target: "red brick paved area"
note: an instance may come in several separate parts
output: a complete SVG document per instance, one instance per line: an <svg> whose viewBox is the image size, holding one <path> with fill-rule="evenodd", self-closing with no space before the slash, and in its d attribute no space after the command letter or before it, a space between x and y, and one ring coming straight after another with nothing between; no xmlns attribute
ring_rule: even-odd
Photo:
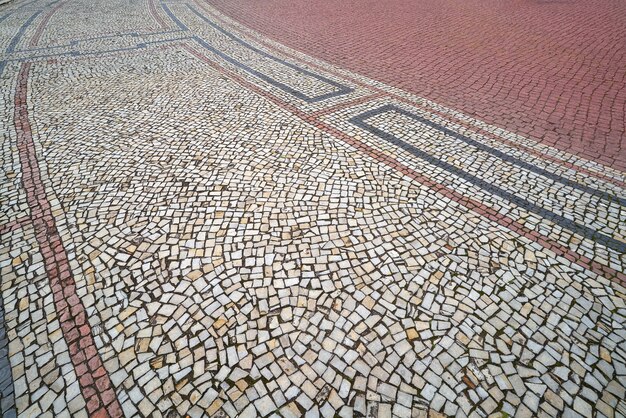
<svg viewBox="0 0 626 418"><path fill-rule="evenodd" d="M241 22L278 41L341 66L402 88L554 147L621 169L626 169L626 137L625 130L626 94L626 1L516 1L474 0L462 2L447 0L391 0L382 2L376 0L331 2L320 0L208 0L214 5Z"/></svg>

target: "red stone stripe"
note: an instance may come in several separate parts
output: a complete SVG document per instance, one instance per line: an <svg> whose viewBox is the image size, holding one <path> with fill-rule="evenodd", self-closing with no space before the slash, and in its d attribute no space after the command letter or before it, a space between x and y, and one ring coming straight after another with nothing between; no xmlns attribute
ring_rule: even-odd
<svg viewBox="0 0 626 418"><path fill-rule="evenodd" d="M56 6L46 13L46 14L39 24L34 34L29 43L29 47L35 47L38 43L44 30L53 14L57 12L64 4L65 2L61 0Z"/></svg>
<svg viewBox="0 0 626 418"><path fill-rule="evenodd" d="M502 137L497 135L486 129L471 124L460 118L418 103L405 97L399 95L368 84L352 76L335 71L330 68L323 67L314 62L278 48L252 32L246 34L258 43L271 50L291 59L305 63L309 66L318 70L341 78L362 87L387 96L401 102L423 110L451 121L473 132L481 135L493 140L504 143L508 146L522 151L526 153L587 175L621 187L626 187L626 182L622 181L599 172L588 169L551 155L546 154L536 149ZM222 18L209 10L205 6L200 0L193 1L203 10L222 25L232 27L234 26L227 22ZM603 165L602 161L593 161L598 164Z"/></svg>
<svg viewBox="0 0 626 418"><path fill-rule="evenodd" d="M36 237L53 294L54 303L64 337L68 345L71 358L83 397L85 398L87 411L90 417L122 417L122 411L108 374L99 355L87 318L87 313L76 291L76 287L66 251L56 225L50 204L46 196L46 191L42 181L30 125L27 100L28 79L31 63L23 63L20 69L15 96L15 127L17 135L17 144L27 202L30 209Z"/></svg>
<svg viewBox="0 0 626 418"><path fill-rule="evenodd" d="M158 13L156 9L156 7L154 3L155 0L147 0L148 4L149 11L152 16L158 24L162 30L166 30L170 28L169 27L165 21Z"/></svg>
<svg viewBox="0 0 626 418"><path fill-rule="evenodd" d="M235 73L221 66L194 48L184 45L187 50L196 57L247 89L252 91L291 113L302 120L331 135L377 161L390 167L457 203L510 230L540 245L556 254L597 274L622 284L626 283L626 274L599 263L579 254L567 247L526 227L513 219L478 201L462 194L429 178L376 149L319 120L315 116L306 113L266 91Z"/></svg>

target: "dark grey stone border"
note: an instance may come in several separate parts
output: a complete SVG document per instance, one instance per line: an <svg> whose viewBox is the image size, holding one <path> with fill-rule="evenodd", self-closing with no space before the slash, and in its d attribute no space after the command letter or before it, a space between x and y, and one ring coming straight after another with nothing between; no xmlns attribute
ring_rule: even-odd
<svg viewBox="0 0 626 418"><path fill-rule="evenodd" d="M354 89L323 76L312 72L299 66L281 59L257 48L224 29L210 20L195 9L187 3L187 7L197 16L216 30L243 46L260 55L305 75L327 84L338 90L312 97L272 78L261 72L250 67L213 47L204 40L197 36L193 36L193 39L206 49L233 65L278 88L291 95L308 103L313 103L348 94L354 91ZM188 27L176 17L167 5L161 2L162 8L181 30L189 31Z"/></svg>
<svg viewBox="0 0 626 418"><path fill-rule="evenodd" d="M438 167L488 192L506 200L528 211L536 214L552 222L561 227L614 250L620 253L626 253L626 243L622 242L589 227L578 223L573 220L557 214L486 181L464 171L429 154L388 132L382 130L366 122L369 118L388 112L395 112L430 127L438 130L446 135L486 152L500 159L564 185L574 188L609 202L614 202L626 207L626 199L577 183L488 146L394 105L388 104L362 113L350 119L351 123L429 163Z"/></svg>

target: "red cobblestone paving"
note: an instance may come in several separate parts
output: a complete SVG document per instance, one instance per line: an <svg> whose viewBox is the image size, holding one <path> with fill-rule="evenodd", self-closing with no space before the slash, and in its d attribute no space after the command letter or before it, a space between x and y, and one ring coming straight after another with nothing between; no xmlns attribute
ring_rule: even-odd
<svg viewBox="0 0 626 418"><path fill-rule="evenodd" d="M271 0L260 2L248 0L209 0L210 3L237 20L280 42L333 63L457 109L490 123L529 137L540 142L619 169L626 168L625 130L626 96L626 3L618 1L530 1L502 2L492 0L475 0L466 2L423 0L358 1L352 0L338 2L299 0Z"/></svg>

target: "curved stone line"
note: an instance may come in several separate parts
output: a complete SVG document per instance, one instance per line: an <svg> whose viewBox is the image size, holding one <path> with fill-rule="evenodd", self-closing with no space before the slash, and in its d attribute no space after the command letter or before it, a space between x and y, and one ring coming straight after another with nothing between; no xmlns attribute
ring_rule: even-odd
<svg viewBox="0 0 626 418"><path fill-rule="evenodd" d="M24 33L27 28L33 21L41 12L41 9L29 17L25 23L21 26L17 33L12 39L6 49L6 53L10 53L14 52L17 45Z"/></svg>
<svg viewBox="0 0 626 418"><path fill-rule="evenodd" d="M517 159L462 135L394 105L386 105L367 111L351 118L350 122L362 129L406 151L430 164L434 165L492 194L502 198L528 211L536 214L548 220L561 227L614 250L620 253L626 253L626 243L546 209L508 191L468 173L425 152L392 134L376 127L366 122L369 118L388 112L395 112L440 131L447 135L471 145L491 154L496 157L563 184L580 190L611 202L616 200L624 207L625 200L598 190L576 183L528 163Z"/></svg>
<svg viewBox="0 0 626 418"><path fill-rule="evenodd" d="M14 384L9 357L8 339L6 329L4 306L4 301L0 292L0 412L3 417L13 417L17 416L14 393ZM28 27L41 12L40 10L34 13L20 28L7 47L5 52L9 53L13 52ZM0 77L4 71L7 61L0 61ZM15 11L6 14L0 18L0 22L3 21ZM17 10L34 2L29 2L19 7ZM57 1L49 4L56 3Z"/></svg>
<svg viewBox="0 0 626 418"><path fill-rule="evenodd" d="M564 185L568 186L599 198L610 203L617 202L621 206L626 207L626 199L588 186L580 184L562 176L507 154L506 153L484 144L452 130L394 105L386 105L379 108L371 110L357 117L363 120L387 112L394 112L410 118L420 123L440 131L446 135L463 142L500 159Z"/></svg>
<svg viewBox="0 0 626 418"><path fill-rule="evenodd" d="M28 47L36 47L49 21L52 17L64 4L66 0L64 0L59 2L55 7L48 11L40 23L36 30L34 35L31 37Z"/></svg>
<svg viewBox="0 0 626 418"><path fill-rule="evenodd" d="M19 159L23 178L23 186L30 211L36 239L43 259L44 266L53 294L54 305L82 394L86 402L86 409L91 416L102 416L119 417L123 415L115 390L98 352L84 306L76 291L76 285L65 248L57 227L50 203L47 198L45 187L42 181L29 119L27 99L28 81L31 63L22 63L19 73L14 102L14 119Z"/></svg>
<svg viewBox="0 0 626 418"><path fill-rule="evenodd" d="M8 54L14 52L15 48L21 39L24 33L28 27L33 21L41 12L40 10L34 13L20 28L16 34L11 40L5 51ZM4 69L6 65L9 60L2 60L0 63L0 76L2 76ZM51 4L55 3L56 1L52 3Z"/></svg>
<svg viewBox="0 0 626 418"><path fill-rule="evenodd" d="M294 60L303 62L308 66L321 70L360 86L414 107L419 107L428 112L450 120L459 125L483 136L503 142L510 147L551 163L570 169L623 188L626 187L626 183L619 179L590 169L533 148L529 146L504 137L491 131L485 127L481 127L468 122L463 119L470 117L452 109L447 108L435 109L432 105L442 106L423 98L409 99L396 93L386 91L357 79L352 75L342 74L329 68L323 68L319 64L303 58L275 46L260 38L258 34L253 32L246 34L269 50L275 51ZM212 17L219 20L225 27L230 25L213 13ZM209 11L197 0L193 1L206 12ZM418 102L423 100L431 105L427 106ZM602 164L596 161L586 160L598 164ZM508 134L520 136L509 131ZM319 114L327 114L323 110ZM445 112L453 112L453 114Z"/></svg>
<svg viewBox="0 0 626 418"><path fill-rule="evenodd" d="M305 69L299 66L285 61L253 46L222 28L194 9L191 5L187 4L187 7L196 15L212 27L239 44L262 56L294 70L299 73L316 79L338 89L335 91L312 97L300 91L274 79L259 71L250 67L215 48L203 39L196 35L192 38L204 48L210 51L229 63L270 84L291 95L308 103L314 103L340 96L350 94L354 89L332 80L328 78ZM161 6L165 12L181 30L188 31L189 29L171 10L165 3L161 2Z"/></svg>
<svg viewBox="0 0 626 418"><path fill-rule="evenodd" d="M162 2L161 1L161 6L165 12L179 28L181 30L185 31L189 31L189 30L186 25L185 25L176 17L168 6Z"/></svg>
<svg viewBox="0 0 626 418"><path fill-rule="evenodd" d="M351 93L354 89L323 76L312 72L301 67L283 60L277 57L255 47L238 37L224 29L200 13L194 8L191 5L187 4L188 8L195 14L211 26L226 36L243 46L263 56L264 57L286 66L300 73L307 75L332 86L338 89L337 91L314 97L310 97L302 93L298 92L302 97L298 97L308 102L318 102L330 98Z"/></svg>
<svg viewBox="0 0 626 418"><path fill-rule="evenodd" d="M0 17L0 22L4 21L6 19L14 13L24 8L29 5L34 3L38 1L39 0L32 0L17 7L16 9L12 10ZM50 5L56 2L55 0L55 2L48 4Z"/></svg>
<svg viewBox="0 0 626 418"><path fill-rule="evenodd" d="M562 257L600 276L609 278L619 284L626 283L626 274L579 254L564 244L550 238L542 236L535 231L498 212L490 206L466 196L455 190L439 183L414 170L386 154L332 126L315 118L311 119L309 115L278 97L274 94L263 89L257 85L219 64L201 53L190 48L186 48L194 56L245 88L256 93L302 120L314 126L373 159L420 183L451 200L484 217L490 221L548 249L557 256Z"/></svg>

